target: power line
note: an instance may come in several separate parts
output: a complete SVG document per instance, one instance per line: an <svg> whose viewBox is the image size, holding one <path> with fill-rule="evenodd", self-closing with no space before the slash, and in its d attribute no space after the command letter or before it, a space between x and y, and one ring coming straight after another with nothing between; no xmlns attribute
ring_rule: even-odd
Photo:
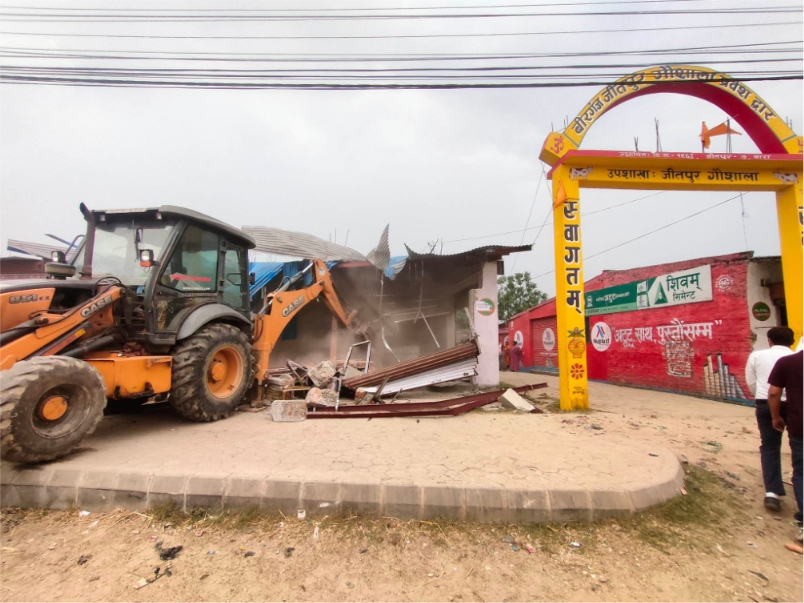
<svg viewBox="0 0 804 603"><path fill-rule="evenodd" d="M234 82L170 81L160 80L104 79L85 77L45 77L24 75L18 76L0 72L0 83L110 87L169 88L204 89L225 89L256 90L271 89L333 91L398 90L441 90L543 88L603 87L617 82L613 80L601 81L567 82L524 82L508 83L504 82L482 83L445 83L423 84L399 83L377 84L338 84L320 83ZM804 77L801 73L793 75L758 76L736 78L726 77L713 78L709 83L728 82L776 81L802 80ZM672 85L676 82L653 82L647 85L654 86Z"/></svg>
<svg viewBox="0 0 804 603"><path fill-rule="evenodd" d="M284 15L239 15L222 13L216 14L169 15L147 14L90 14L48 13L0 12L0 16L11 22L107 23L112 22L243 22L357 21L436 20L463 19L485 19L546 17L576 17L585 16L608 17L689 15L789 14L804 12L800 6L784 6L737 8L711 9L684 9L601 11L555 12L451 14L405 14L383 15L370 14Z"/></svg>
<svg viewBox="0 0 804 603"><path fill-rule="evenodd" d="M176 39L199 40L325 40L400 39L457 38L507 37L524 36L539 36L612 33L621 33L655 31L669 31L707 29L729 29L750 27L754 28L763 27L796 26L800 29L801 23L793 21L783 22L726 24L633 28L620 28L589 30L558 30L535 32L485 33L430 34L350 36L346 35L320 36L243 36L163 35L106 34L22 32L0 31L0 35L51 37L100 38L117 39Z"/></svg>
<svg viewBox="0 0 804 603"><path fill-rule="evenodd" d="M494 5L476 5L472 6L458 5L447 6L389 7L342 8L288 9L231 9L208 9L194 8L190 9L172 8L125 8L51 7L5 6L1 8L12 10L86 11L147 12L192 12L196 13L225 11L230 12L263 12L267 13L288 12L352 12L359 11L363 12L380 11L415 10L465 10L523 8L565 6L600 5L631 4L697 2L718 0L598 0L567 3L541 3Z"/></svg>
<svg viewBox="0 0 804 603"><path fill-rule="evenodd" d="M400 62L490 60L518 60L538 58L573 58L589 56L690 56L699 53L718 55L800 53L801 49L797 47L785 48L756 48L786 44L801 44L804 40L793 40L734 45L590 52L512 53L463 54L401 53L374 55L366 55L339 53L257 53L158 51L128 51L124 50L108 51L93 49L61 49L57 50L20 47L0 47L0 51L7 57L33 59L51 58L110 60L154 60L230 62L234 61L251 62ZM118 54L101 54L111 51Z"/></svg>
<svg viewBox="0 0 804 603"><path fill-rule="evenodd" d="M584 259L588 260L604 254L653 234L716 208L736 199L740 198L742 193L718 203L699 211L669 223L651 231L638 236L634 238L599 252L585 257ZM549 275L556 271L552 270L534 277L534 279Z"/></svg>
<svg viewBox="0 0 804 603"><path fill-rule="evenodd" d="M665 194L669 191L660 191L660 192L634 199L612 206L589 212L582 212L581 215L582 219L595 214L600 213L614 209L640 201L649 198L664 194ZM519 233L523 233L528 230L534 230L538 227L532 227L521 230L517 230L478 236L446 241L445 244L467 241ZM553 211L551 206L547 216ZM535 239L533 245L536 241Z"/></svg>

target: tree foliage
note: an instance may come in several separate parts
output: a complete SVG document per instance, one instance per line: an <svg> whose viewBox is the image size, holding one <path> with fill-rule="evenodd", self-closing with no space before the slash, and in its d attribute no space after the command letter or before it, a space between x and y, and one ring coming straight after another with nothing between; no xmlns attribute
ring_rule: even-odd
<svg viewBox="0 0 804 603"><path fill-rule="evenodd" d="M506 276L498 277L498 312L501 321L506 321L512 316L522 311L539 304L547 299L547 295L539 289L537 285L532 280L529 271Z"/></svg>

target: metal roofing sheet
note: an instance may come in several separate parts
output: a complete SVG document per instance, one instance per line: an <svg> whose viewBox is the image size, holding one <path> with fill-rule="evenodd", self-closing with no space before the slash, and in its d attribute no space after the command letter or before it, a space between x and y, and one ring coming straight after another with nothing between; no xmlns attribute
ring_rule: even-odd
<svg viewBox="0 0 804 603"><path fill-rule="evenodd" d="M255 226L244 226L242 230L255 239L257 251L307 259L321 259L327 261L367 261L366 257L353 249L325 241L313 235L282 230L280 229Z"/></svg>
<svg viewBox="0 0 804 603"><path fill-rule="evenodd" d="M452 254L440 254L428 253L424 254L415 252L405 245L410 260L427 259L454 258L476 256L482 256L492 258L497 258L514 253L528 251L532 250L532 245L511 246L491 245L477 248L463 252Z"/></svg>

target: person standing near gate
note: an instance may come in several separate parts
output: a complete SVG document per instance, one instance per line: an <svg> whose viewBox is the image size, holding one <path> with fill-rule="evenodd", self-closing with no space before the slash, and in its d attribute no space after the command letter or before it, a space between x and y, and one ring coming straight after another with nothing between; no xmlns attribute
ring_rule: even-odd
<svg viewBox="0 0 804 603"><path fill-rule="evenodd" d="M773 327L767 333L769 348L751 353L747 362L745 373L747 385L754 393L756 418L761 438L760 457L765 491L764 506L770 510L781 511L780 497L786 495L782 479L781 456L782 433L774 428L771 412L768 403L769 377L776 363L780 358L793 354L790 346L794 343L794 332L786 327ZM779 413L782 418L786 417L787 404L782 402Z"/></svg>
<svg viewBox="0 0 804 603"><path fill-rule="evenodd" d="M792 482L798 508L795 518L800 527L802 520L802 440L804 429L804 414L803 410L804 398L804 351L800 351L779 359L771 373L769 380L768 404L772 417L772 424L781 439L782 431L787 428L792 457L793 471ZM783 390L787 397L787 406L786 419L782 414L781 409L784 405L781 401Z"/></svg>

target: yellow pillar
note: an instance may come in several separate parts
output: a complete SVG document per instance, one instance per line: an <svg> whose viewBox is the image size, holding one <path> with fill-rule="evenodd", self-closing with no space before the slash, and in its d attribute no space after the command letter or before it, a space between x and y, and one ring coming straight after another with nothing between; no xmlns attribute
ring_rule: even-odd
<svg viewBox="0 0 804 603"><path fill-rule="evenodd" d="M587 336L584 317L584 290L579 193L579 182L570 177L570 169L560 165L553 173L553 210L555 257L556 289L557 340L560 388L560 408L564 410L587 409L589 405L588 396L586 345Z"/></svg>
<svg viewBox="0 0 804 603"><path fill-rule="evenodd" d="M796 176L795 184L777 192L777 215L779 226L783 276L788 325L795 332L796 344L801 340L804 323L803 276L804 270L804 209L802 201L802 173L789 175Z"/></svg>

